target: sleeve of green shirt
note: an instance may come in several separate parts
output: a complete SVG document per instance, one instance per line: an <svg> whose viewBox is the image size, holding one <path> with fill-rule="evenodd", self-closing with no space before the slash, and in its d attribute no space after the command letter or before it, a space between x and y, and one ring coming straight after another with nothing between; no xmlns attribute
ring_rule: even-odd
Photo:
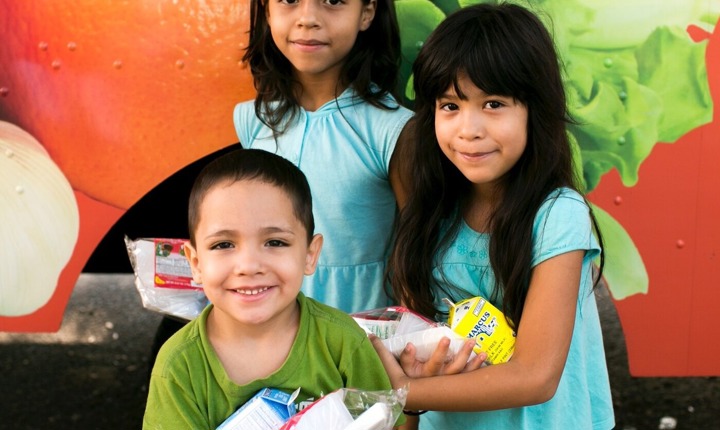
<svg viewBox="0 0 720 430"><path fill-rule="evenodd" d="M207 414L199 410L196 399L190 396L185 388L181 387L172 379L154 375L150 384L146 409L143 421L143 430L195 429L208 429L215 427L207 422Z"/></svg>
<svg viewBox="0 0 720 430"><path fill-rule="evenodd" d="M361 389L367 391L387 391L392 390L392 386L385 370L377 354L370 341L365 337L358 346L356 353L349 355L346 365L347 382L346 387ZM401 413L395 425L398 426L405 423L405 416Z"/></svg>

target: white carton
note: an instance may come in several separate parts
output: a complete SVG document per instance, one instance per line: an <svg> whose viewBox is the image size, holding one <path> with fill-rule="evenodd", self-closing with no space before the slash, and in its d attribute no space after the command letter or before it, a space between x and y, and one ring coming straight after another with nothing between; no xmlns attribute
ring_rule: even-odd
<svg viewBox="0 0 720 430"><path fill-rule="evenodd" d="M294 401L300 391L299 387L292 395L276 389L266 388L257 393L248 401L219 426L216 430L279 430L296 412Z"/></svg>

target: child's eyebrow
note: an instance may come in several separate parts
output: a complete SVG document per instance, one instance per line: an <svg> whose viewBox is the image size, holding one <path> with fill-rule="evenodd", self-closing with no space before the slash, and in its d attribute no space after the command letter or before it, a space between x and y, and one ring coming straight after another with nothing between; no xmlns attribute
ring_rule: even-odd
<svg viewBox="0 0 720 430"><path fill-rule="evenodd" d="M437 99L449 99L458 98L457 94L453 91L447 91L443 93L439 95L438 95Z"/></svg>
<svg viewBox="0 0 720 430"><path fill-rule="evenodd" d="M261 231L264 233L268 234L277 233L282 233L291 235L295 236L295 231L289 228L280 227L276 226L267 226L269 227L264 227Z"/></svg>
<svg viewBox="0 0 720 430"><path fill-rule="evenodd" d="M224 229L212 232L208 234L203 238L206 239L212 239L218 237L226 237L231 235L234 234L234 230Z"/></svg>

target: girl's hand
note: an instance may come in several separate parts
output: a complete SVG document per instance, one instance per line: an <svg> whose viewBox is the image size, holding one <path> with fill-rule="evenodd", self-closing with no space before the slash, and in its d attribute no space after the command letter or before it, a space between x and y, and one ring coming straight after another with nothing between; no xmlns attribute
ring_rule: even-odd
<svg viewBox="0 0 720 430"><path fill-rule="evenodd" d="M407 376L398 362L390 351L385 347L380 338L370 333L368 336L373 346L376 350L381 361L389 377L393 388L396 389L404 387L408 384L411 378Z"/></svg>
<svg viewBox="0 0 720 430"><path fill-rule="evenodd" d="M445 375L468 372L480 368L483 363L487 358L487 354L483 352L472 359L468 361L472 353L475 342L473 339L468 339L460 350L449 362L446 358L448 354L450 343L450 339L444 336L427 362L423 362L416 359L416 348L412 343L408 343L406 347L401 354L399 361L404 372L409 377L414 378Z"/></svg>

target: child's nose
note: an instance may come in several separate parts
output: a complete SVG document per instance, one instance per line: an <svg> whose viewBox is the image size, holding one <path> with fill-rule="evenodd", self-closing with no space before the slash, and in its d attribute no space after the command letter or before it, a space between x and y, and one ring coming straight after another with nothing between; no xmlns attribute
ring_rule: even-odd
<svg viewBox="0 0 720 430"><path fill-rule="evenodd" d="M298 20L298 25L309 28L313 27L317 27L319 25L318 12L318 6L316 0L306 0L301 2L299 9L300 13Z"/></svg>
<svg viewBox="0 0 720 430"><path fill-rule="evenodd" d="M466 140L472 140L483 137L484 133L484 123L480 117L469 112L467 112L462 115L461 119L460 130L459 132L461 137Z"/></svg>
<svg viewBox="0 0 720 430"><path fill-rule="evenodd" d="M263 263L259 252L256 251L247 246L238 247L234 262L234 270L235 274L248 276L262 273L263 269Z"/></svg>

